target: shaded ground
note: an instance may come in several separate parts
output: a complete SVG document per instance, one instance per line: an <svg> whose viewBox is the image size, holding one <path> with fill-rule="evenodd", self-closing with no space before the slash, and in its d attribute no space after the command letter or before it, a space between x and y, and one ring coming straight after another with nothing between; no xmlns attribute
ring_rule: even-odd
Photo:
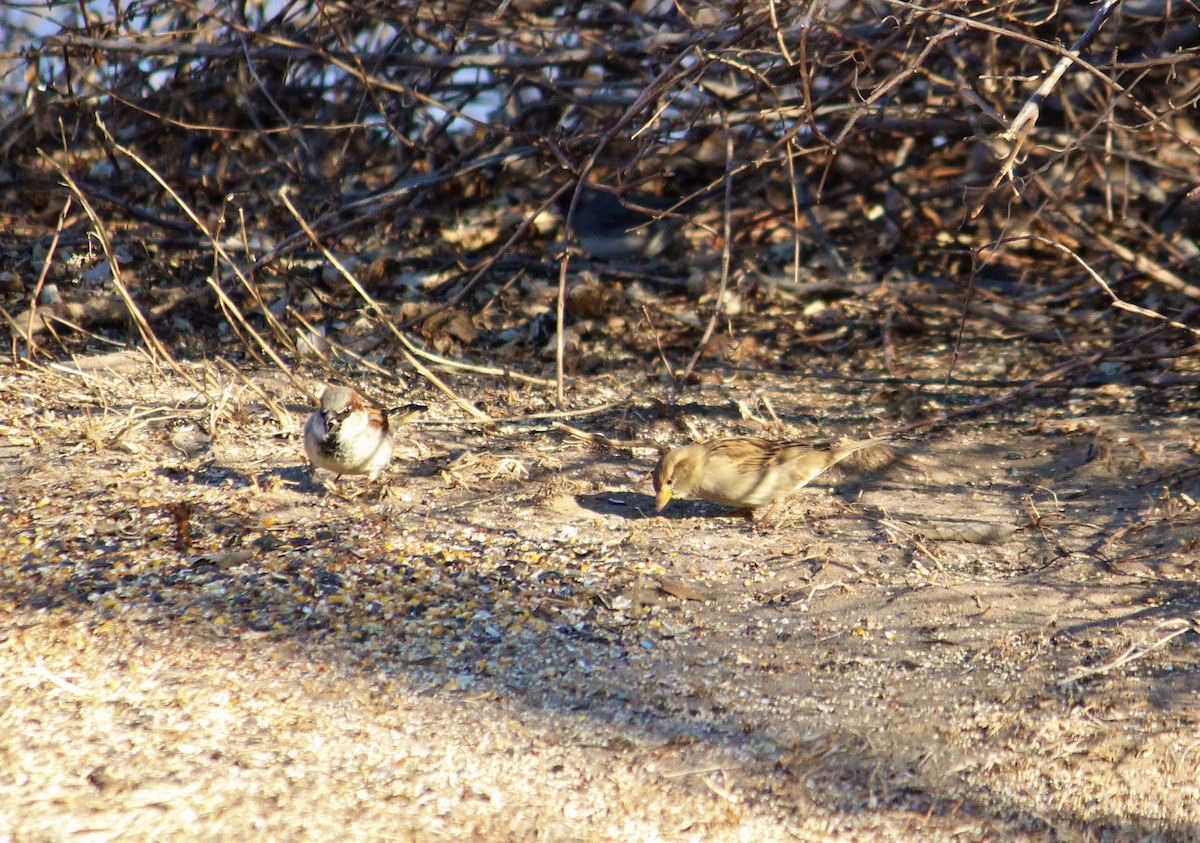
<svg viewBox="0 0 1200 843"><path fill-rule="evenodd" d="M1034 402L899 444L904 459L876 471L848 471L806 490L778 524L763 531L702 502L679 502L655 516L647 478L653 455L606 452L563 435L543 419L486 430L454 419L440 396L419 386L405 395L435 407L410 433L389 475L390 495L348 478L332 493L309 477L296 434L309 408L300 392L272 373L249 374L209 402L131 354L79 362L86 372L4 371L2 571L0 653L0 831L6 839L302 839L1027 840L1200 839L1197 622L1200 551L1196 425L1185 392L1149 400L1129 386ZM746 374L698 389L673 420L636 400L571 423L597 431L678 441L716 431L762 432L736 405L775 407L797 437L861 435L891 428L879 392L767 374ZM455 386L472 400L515 416L547 411L545 391L456 376ZM990 545L931 539L941 521L1020 526L1008 541ZM576 401L602 404L615 396L598 383L577 383Z"/></svg>

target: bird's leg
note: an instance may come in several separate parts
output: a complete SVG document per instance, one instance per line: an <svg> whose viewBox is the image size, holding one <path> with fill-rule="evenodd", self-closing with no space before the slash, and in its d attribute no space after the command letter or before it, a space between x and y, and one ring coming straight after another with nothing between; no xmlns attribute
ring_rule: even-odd
<svg viewBox="0 0 1200 843"><path fill-rule="evenodd" d="M353 501L363 494L361 489L344 491L344 486L340 482L343 475L337 473L332 480L323 485L328 494L346 501Z"/></svg>
<svg viewBox="0 0 1200 843"><path fill-rule="evenodd" d="M776 499L767 509L758 523L759 528L766 528L769 524L779 504L780 499Z"/></svg>

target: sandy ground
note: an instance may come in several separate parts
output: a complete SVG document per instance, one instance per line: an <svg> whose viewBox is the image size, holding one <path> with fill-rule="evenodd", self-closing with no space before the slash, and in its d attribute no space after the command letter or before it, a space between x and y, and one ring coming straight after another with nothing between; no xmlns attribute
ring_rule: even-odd
<svg viewBox="0 0 1200 843"><path fill-rule="evenodd" d="M766 530L686 500L655 515L647 477L653 453L598 450L536 420L487 429L465 422L428 388L403 397L431 404L429 416L408 427L385 488L347 477L331 491L305 467L297 434L309 408L299 389L264 371L199 398L176 378L127 355L86 366L86 373L0 368L0 393L12 413L0 423L0 613L0 840L747 840L1200 840L1200 638L1200 486L1194 406L1115 389L1076 400L1034 401L899 444L894 464L822 477ZM689 433L763 432L735 403L767 396L801 438L885 431L874 394L763 375L700 388L679 419L659 419L647 401L568 421L594 431L685 442ZM545 392L459 376L458 390L514 416L548 410ZM579 403L613 399L598 386Z"/></svg>

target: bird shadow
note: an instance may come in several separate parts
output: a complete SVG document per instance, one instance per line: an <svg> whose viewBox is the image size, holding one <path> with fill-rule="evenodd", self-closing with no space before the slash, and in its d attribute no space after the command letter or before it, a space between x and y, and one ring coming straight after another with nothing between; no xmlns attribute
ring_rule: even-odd
<svg viewBox="0 0 1200 843"><path fill-rule="evenodd" d="M326 487L307 464L296 465L270 469L264 472L264 476L277 478L283 484L299 492L312 493L323 491Z"/></svg>
<svg viewBox="0 0 1200 843"><path fill-rule="evenodd" d="M581 508L600 515L621 518L627 520L644 520L658 517L670 520L684 520L715 517L734 516L737 510L701 501L686 501L674 502L662 512L655 512L655 498L647 494L635 492L609 493L577 495L573 498Z"/></svg>
<svg viewBox="0 0 1200 843"><path fill-rule="evenodd" d="M619 493L609 492L600 494L583 494L574 496L575 501L581 508L599 515L621 518L627 520L639 520L651 518L656 514L654 510L654 498L646 494L634 492L628 493Z"/></svg>

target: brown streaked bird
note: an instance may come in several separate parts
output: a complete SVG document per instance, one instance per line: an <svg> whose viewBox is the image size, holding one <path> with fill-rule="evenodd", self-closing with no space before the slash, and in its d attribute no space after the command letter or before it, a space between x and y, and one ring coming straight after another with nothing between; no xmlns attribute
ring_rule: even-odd
<svg viewBox="0 0 1200 843"><path fill-rule="evenodd" d="M674 497L697 498L736 508L749 517L760 507L773 507L795 491L809 483L826 470L857 451L886 443L888 438L853 441L837 447L818 447L791 441L775 441L749 436L725 438L681 446L670 451L661 458L653 474L657 510L661 512Z"/></svg>
<svg viewBox="0 0 1200 843"><path fill-rule="evenodd" d="M344 474L366 474L372 481L389 461L393 451L393 428L414 415L427 409L424 405L411 404L386 411L370 403L352 388L330 385L322 394L318 408L307 421L304 436L305 451L312 465L333 472L339 477ZM400 416L394 421L388 421L394 415Z"/></svg>

